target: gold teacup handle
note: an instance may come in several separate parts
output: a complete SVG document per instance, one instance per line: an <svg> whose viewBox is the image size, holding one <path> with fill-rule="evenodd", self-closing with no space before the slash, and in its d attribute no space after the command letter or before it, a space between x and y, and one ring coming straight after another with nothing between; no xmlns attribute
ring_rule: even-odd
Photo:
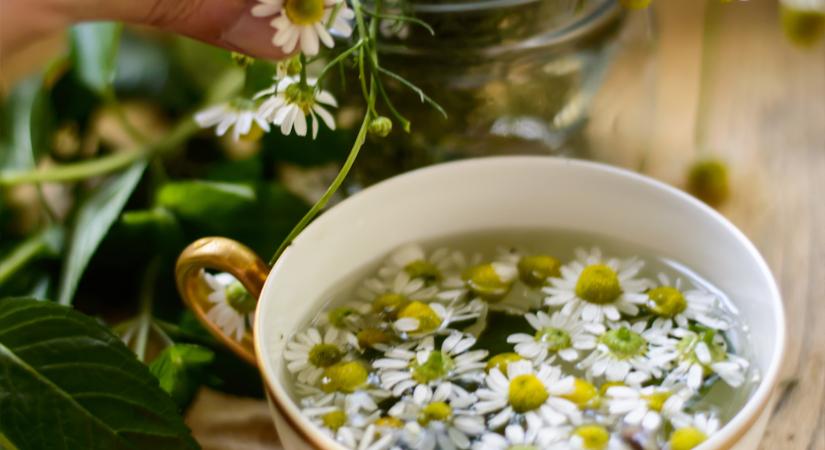
<svg viewBox="0 0 825 450"><path fill-rule="evenodd" d="M237 241L220 237L206 237L193 242L179 256L176 266L176 281L178 290L184 301L210 333L240 357L251 364L256 365L256 361L252 331L247 331L239 342L222 331L219 326L207 317L207 313L214 305L207 299L211 291L202 274L205 269L217 270L230 273L242 284L253 298L258 300L270 268L250 249Z"/></svg>

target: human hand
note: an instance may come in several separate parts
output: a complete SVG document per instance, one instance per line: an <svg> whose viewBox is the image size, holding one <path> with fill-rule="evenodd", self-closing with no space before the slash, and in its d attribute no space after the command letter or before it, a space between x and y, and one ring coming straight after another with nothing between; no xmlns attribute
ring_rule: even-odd
<svg viewBox="0 0 825 450"><path fill-rule="evenodd" d="M44 35L58 30L77 22L90 21L117 21L151 26L171 32L184 35L215 45L261 58L279 59L286 55L270 42L272 34L268 19L253 17L249 12L254 3L250 0L0 0L0 55L23 49L29 43Z"/></svg>

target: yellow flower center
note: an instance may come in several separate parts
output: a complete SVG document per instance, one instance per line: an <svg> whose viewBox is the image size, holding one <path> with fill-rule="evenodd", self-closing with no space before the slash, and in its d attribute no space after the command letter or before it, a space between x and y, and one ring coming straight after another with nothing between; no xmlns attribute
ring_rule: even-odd
<svg viewBox="0 0 825 450"><path fill-rule="evenodd" d="M512 379L509 386L508 399L510 404L515 412L522 413L534 410L541 406L548 398L549 394L546 388L539 378L532 374L523 374Z"/></svg>
<svg viewBox="0 0 825 450"><path fill-rule="evenodd" d="M687 303L683 294L678 290L672 287L666 286L662 286L653 289L648 292L649 301L647 305L650 310L658 316L667 317L673 317L681 313L686 309Z"/></svg>
<svg viewBox="0 0 825 450"><path fill-rule="evenodd" d="M363 348L372 348L378 344L385 344L391 341L391 335L383 330L376 328L367 328L358 332L356 336L360 347Z"/></svg>
<svg viewBox="0 0 825 450"><path fill-rule="evenodd" d="M312 25L321 21L324 14L324 0L287 0L284 8L287 16L291 22L297 25Z"/></svg>
<svg viewBox="0 0 825 450"><path fill-rule="evenodd" d="M263 129L257 124L258 123L254 121L249 131L245 134L240 136L240 140L246 142L258 142L262 138L265 133Z"/></svg>
<svg viewBox="0 0 825 450"><path fill-rule="evenodd" d="M433 402L425 406L420 412L417 419L419 424L423 426L427 425L432 421L439 421L444 422L449 420L452 415L452 408L447 403L438 401L440 402Z"/></svg>
<svg viewBox="0 0 825 450"><path fill-rule="evenodd" d="M423 363L419 364L417 360L414 360L411 365L412 373L412 378L417 382L423 384L441 379L447 375L455 366L453 360L445 353L436 350L431 352L428 357Z"/></svg>
<svg viewBox="0 0 825 450"><path fill-rule="evenodd" d="M429 306L422 302L415 301L403 307L398 314L398 318L413 318L418 320L419 324L417 329L413 330L413 332L429 332L438 328L441 324L442 320L434 310Z"/></svg>
<svg viewBox="0 0 825 450"><path fill-rule="evenodd" d="M345 424L347 420L347 416L345 412L341 410L336 410L325 414L321 418L322 422L324 426L334 431L336 431Z"/></svg>
<svg viewBox="0 0 825 450"><path fill-rule="evenodd" d="M701 431L693 427L687 427L683 428L680 428L674 431L671 436L669 441L671 450L690 450L696 447L706 440L707 436Z"/></svg>
<svg viewBox="0 0 825 450"><path fill-rule="evenodd" d="M626 327L620 327L620 328L607 331L600 337L600 341L607 346L610 352L618 359L625 359L644 354L647 349L647 344L644 338L639 334Z"/></svg>
<svg viewBox="0 0 825 450"><path fill-rule="evenodd" d="M507 371L508 365L512 362L519 361L523 359L519 354L510 352L505 353L501 353L494 356L489 359L486 365L485 370L489 373L493 368L497 368L502 374L507 375Z"/></svg>
<svg viewBox="0 0 825 450"><path fill-rule="evenodd" d="M580 298L588 302L596 304L606 304L614 302L622 293L617 273L609 266L602 264L596 264L585 267L580 275L575 288L576 295Z"/></svg>
<svg viewBox="0 0 825 450"><path fill-rule="evenodd" d="M344 328L346 325L347 319L354 316L357 316L358 312L354 309L349 307L339 307L333 309L328 312L327 316L330 323L337 328Z"/></svg>
<svg viewBox="0 0 825 450"><path fill-rule="evenodd" d="M583 448L589 450L602 450L606 448L609 441L610 435L605 427L593 424L580 426L574 431L575 435L581 438Z"/></svg>
<svg viewBox="0 0 825 450"><path fill-rule="evenodd" d="M374 424L379 427L383 427L400 428L404 426L404 422L397 418L390 416L385 416L375 420Z"/></svg>
<svg viewBox="0 0 825 450"><path fill-rule="evenodd" d="M535 335L535 340L544 344L549 351L553 352L557 352L564 349L570 348L572 344L572 339L568 332L562 329L557 328L547 327L548 328L543 328L537 331Z"/></svg>
<svg viewBox="0 0 825 450"><path fill-rule="evenodd" d="M670 397L672 394L668 391L662 391L647 395L643 395L642 398L647 402L649 409L660 413L665 403Z"/></svg>
<svg viewBox="0 0 825 450"><path fill-rule="evenodd" d="M408 264L404 267L404 271L413 279L420 278L428 284L436 283L441 280L442 276L438 268L433 263L423 260L417 260Z"/></svg>
<svg viewBox="0 0 825 450"><path fill-rule="evenodd" d="M491 302L495 302L499 301L505 297L512 286L512 281L502 280L492 264L482 264L468 269L463 276L465 282L468 288L476 295L486 301Z"/></svg>
<svg viewBox="0 0 825 450"><path fill-rule="evenodd" d="M321 343L322 344L317 344L310 349L308 358L310 363L317 367L328 367L339 362L343 358L344 354L342 350L337 345Z"/></svg>
<svg viewBox="0 0 825 450"><path fill-rule="evenodd" d="M293 83L286 88L284 92L285 97L289 103L298 106L305 114L309 114L315 102L315 88L311 86L303 86L299 83ZM302 0L288 0L291 1L304 1ZM309 0L313 2L317 0Z"/></svg>
<svg viewBox="0 0 825 450"><path fill-rule="evenodd" d="M371 308L374 313L382 314L391 319L396 318L399 310L409 302L407 300L403 295L395 293L385 293L380 295L373 300Z"/></svg>
<svg viewBox="0 0 825 450"><path fill-rule="evenodd" d="M626 8L631 9L642 9L646 8L651 4L652 0L621 0L621 4Z"/></svg>
<svg viewBox="0 0 825 450"><path fill-rule="evenodd" d="M526 256L520 259L517 266L520 279L527 285L534 288L542 286L549 277L559 277L561 264L559 260L548 255L535 255L533 256Z"/></svg>
<svg viewBox="0 0 825 450"><path fill-rule="evenodd" d="M236 281L227 286L225 289L225 293L227 302L234 310L240 314L247 314L253 312L256 307L256 302L255 298L251 296L240 282Z"/></svg>
<svg viewBox="0 0 825 450"><path fill-rule="evenodd" d="M720 161L710 160L696 162L690 169L688 176L688 191L699 199L712 206L718 206L728 198L730 189L729 184L728 173L726 165Z"/></svg>
<svg viewBox="0 0 825 450"><path fill-rule="evenodd" d="M825 33L825 12L811 9L799 9L782 4L781 9L781 19L782 27L789 40L795 44L805 47L811 46L820 40Z"/></svg>
<svg viewBox="0 0 825 450"><path fill-rule="evenodd" d="M593 405L593 401L598 399L598 389L592 384L585 380L577 377L574 384L574 390L568 394L562 395L562 397L574 403L582 409Z"/></svg>
<svg viewBox="0 0 825 450"><path fill-rule="evenodd" d="M336 392L352 393L367 383L368 376L368 372L362 364L354 361L337 363L325 369L321 382L321 388L325 393Z"/></svg>

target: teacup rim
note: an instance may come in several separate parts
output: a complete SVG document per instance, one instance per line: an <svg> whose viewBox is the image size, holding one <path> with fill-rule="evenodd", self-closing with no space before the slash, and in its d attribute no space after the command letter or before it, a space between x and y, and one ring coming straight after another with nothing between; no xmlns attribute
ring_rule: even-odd
<svg viewBox="0 0 825 450"><path fill-rule="evenodd" d="M691 195L665 182L627 169L598 162L548 156L519 155L514 156L492 156L447 162L417 169L386 179L359 192L335 205L312 223L295 239L272 268L262 291L258 309L262 307L272 284L280 268L295 250L296 246L318 229L335 220L336 212L351 204L362 201L375 191L388 189L395 185L405 183L427 174L445 171L470 170L478 166L511 164L530 165L565 166L577 170L589 171L618 177L667 194L695 208L724 227L743 245L770 287L768 295L776 317L777 326L774 334L776 345L767 370L763 373L756 389L742 408L717 432L696 449L731 449L735 444L757 420L768 404L779 377L786 348L786 318L783 301L776 280L762 255L750 239L724 215ZM347 450L344 446L322 433L297 410L297 406L287 392L278 376L271 371L262 354L265 339L262 315L256 310L254 328L254 343L256 359L270 400L297 432L320 449Z"/></svg>

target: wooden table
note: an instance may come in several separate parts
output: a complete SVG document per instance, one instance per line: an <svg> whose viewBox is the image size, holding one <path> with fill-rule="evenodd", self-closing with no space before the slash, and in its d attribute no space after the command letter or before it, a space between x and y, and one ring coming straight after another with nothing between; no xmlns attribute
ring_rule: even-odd
<svg viewBox="0 0 825 450"><path fill-rule="evenodd" d="M789 45L779 28L775 1L755 0L725 4L719 11L720 32L710 55L710 69L701 74L703 7L699 0L659 0L655 20L658 36L653 47L640 47L622 57L621 64L613 70L596 102L594 116L589 130L599 150L595 158L638 169L645 154L644 172L676 185L682 184L686 167L698 156L697 147L730 163L733 197L721 210L754 241L767 260L782 288L789 327L787 353L779 397L761 448L767 450L825 450L825 199L825 65L825 45L804 51ZM233 398L209 391L202 393L187 418L204 449L279 449L264 402ZM706 108L703 144L696 146L694 136L695 114L702 80Z"/></svg>

